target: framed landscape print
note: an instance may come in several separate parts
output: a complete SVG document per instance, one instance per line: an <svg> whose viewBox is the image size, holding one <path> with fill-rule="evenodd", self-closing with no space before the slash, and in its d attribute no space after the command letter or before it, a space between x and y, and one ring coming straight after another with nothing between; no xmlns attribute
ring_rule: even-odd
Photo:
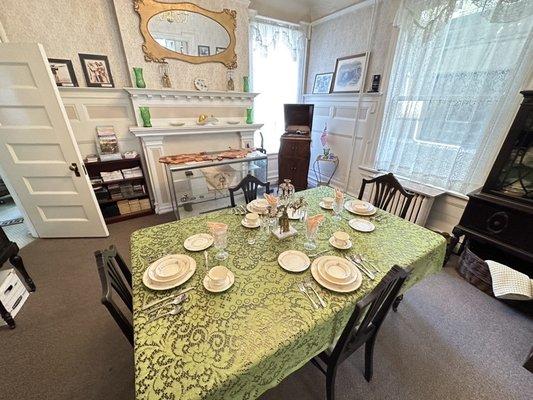
<svg viewBox="0 0 533 400"><path fill-rule="evenodd" d="M50 66L55 82L57 86L66 87L77 87L78 84L73 67L72 61L68 59L56 59L50 58L48 59Z"/></svg>
<svg viewBox="0 0 533 400"><path fill-rule="evenodd" d="M108 57L103 55L83 54L80 53L79 56L86 83L88 87L103 87L112 88L114 85L109 64Z"/></svg>
<svg viewBox="0 0 533 400"><path fill-rule="evenodd" d="M330 73L326 73L316 74L313 89L313 93L315 94L319 94L330 93L331 86L333 74L332 72Z"/></svg>
<svg viewBox="0 0 533 400"><path fill-rule="evenodd" d="M368 53L363 53L361 54L339 58L337 59L335 71L333 79L333 88L332 92L341 93L357 93L361 91L361 86L366 67Z"/></svg>

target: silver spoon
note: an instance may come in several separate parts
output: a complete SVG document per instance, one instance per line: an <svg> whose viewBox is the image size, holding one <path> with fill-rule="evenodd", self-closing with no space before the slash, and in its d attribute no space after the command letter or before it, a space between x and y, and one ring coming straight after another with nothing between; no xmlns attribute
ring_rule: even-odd
<svg viewBox="0 0 533 400"><path fill-rule="evenodd" d="M160 315L153 318L148 321L149 323L166 316L174 316L178 314L182 311L182 307L179 305L177 305L177 306L168 312Z"/></svg>
<svg viewBox="0 0 533 400"><path fill-rule="evenodd" d="M186 294L180 294L182 295L178 295L175 299L170 302L166 303L163 304L153 308L148 311L149 314L153 313L155 311L159 310L159 309L167 307L171 305L176 305L180 304L185 301L188 297L188 295Z"/></svg>

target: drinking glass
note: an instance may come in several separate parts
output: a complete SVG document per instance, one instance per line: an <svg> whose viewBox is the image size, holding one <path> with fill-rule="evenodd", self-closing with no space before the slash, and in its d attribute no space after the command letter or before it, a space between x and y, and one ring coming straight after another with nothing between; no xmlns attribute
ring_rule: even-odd
<svg viewBox="0 0 533 400"><path fill-rule="evenodd" d="M305 222L307 219L307 207L301 207L300 209L300 213L299 222Z"/></svg>
<svg viewBox="0 0 533 400"><path fill-rule="evenodd" d="M315 250L317 246L316 243L316 239L318 228L319 227L311 228L308 225L306 228L306 237L307 241L304 244L304 248L307 250Z"/></svg>
<svg viewBox="0 0 533 400"><path fill-rule="evenodd" d="M341 221L342 217L341 219L340 213L342 212L343 207L343 203L342 199L341 201L336 200L333 205L334 217L333 215L332 219L337 222Z"/></svg>
<svg viewBox="0 0 533 400"><path fill-rule="evenodd" d="M227 246L227 230L223 230L223 231L218 232L213 235L214 239L214 245L218 252L215 256L216 260L222 261L228 258L228 252L225 250Z"/></svg>

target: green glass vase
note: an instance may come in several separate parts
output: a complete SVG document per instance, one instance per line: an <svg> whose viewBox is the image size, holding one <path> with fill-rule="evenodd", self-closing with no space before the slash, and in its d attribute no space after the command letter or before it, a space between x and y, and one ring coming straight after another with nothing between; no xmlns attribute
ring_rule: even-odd
<svg viewBox="0 0 533 400"><path fill-rule="evenodd" d="M249 79L249 77L248 76L244 76L243 79L243 92L247 92L246 93L250 92Z"/></svg>
<svg viewBox="0 0 533 400"><path fill-rule="evenodd" d="M137 88L146 88L146 84L144 80L143 73L143 69L140 67L133 67L133 71L135 76L135 83Z"/></svg>
<svg viewBox="0 0 533 400"><path fill-rule="evenodd" d="M253 108L248 108L246 111L246 123L248 124L252 124L254 123L253 116Z"/></svg>
<svg viewBox="0 0 533 400"><path fill-rule="evenodd" d="M152 127L151 121L151 117L149 107L140 107L140 113L143 123L143 127Z"/></svg>

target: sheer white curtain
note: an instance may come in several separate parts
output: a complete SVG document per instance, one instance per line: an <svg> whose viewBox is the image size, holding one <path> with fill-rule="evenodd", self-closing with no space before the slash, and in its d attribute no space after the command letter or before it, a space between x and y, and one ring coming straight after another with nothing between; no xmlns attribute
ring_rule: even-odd
<svg viewBox="0 0 533 400"><path fill-rule="evenodd" d="M515 110L518 91L524 88L533 71L533 50L532 41L533 19L533 0L404 0L397 16L396 22L400 30L390 82L376 161L376 169L389 171L415 181L462 193L466 193L482 185L490 166L502 143Z"/></svg>
<svg viewBox="0 0 533 400"><path fill-rule="evenodd" d="M250 23L250 40L251 58L250 62L252 91L261 94L254 99L254 120L265 125L262 130L264 138L264 146L269 153L277 153L279 148L279 138L284 132L284 126L283 103L298 103L301 98L306 46L306 37L303 31L297 26L287 26L266 20L256 19Z"/></svg>

